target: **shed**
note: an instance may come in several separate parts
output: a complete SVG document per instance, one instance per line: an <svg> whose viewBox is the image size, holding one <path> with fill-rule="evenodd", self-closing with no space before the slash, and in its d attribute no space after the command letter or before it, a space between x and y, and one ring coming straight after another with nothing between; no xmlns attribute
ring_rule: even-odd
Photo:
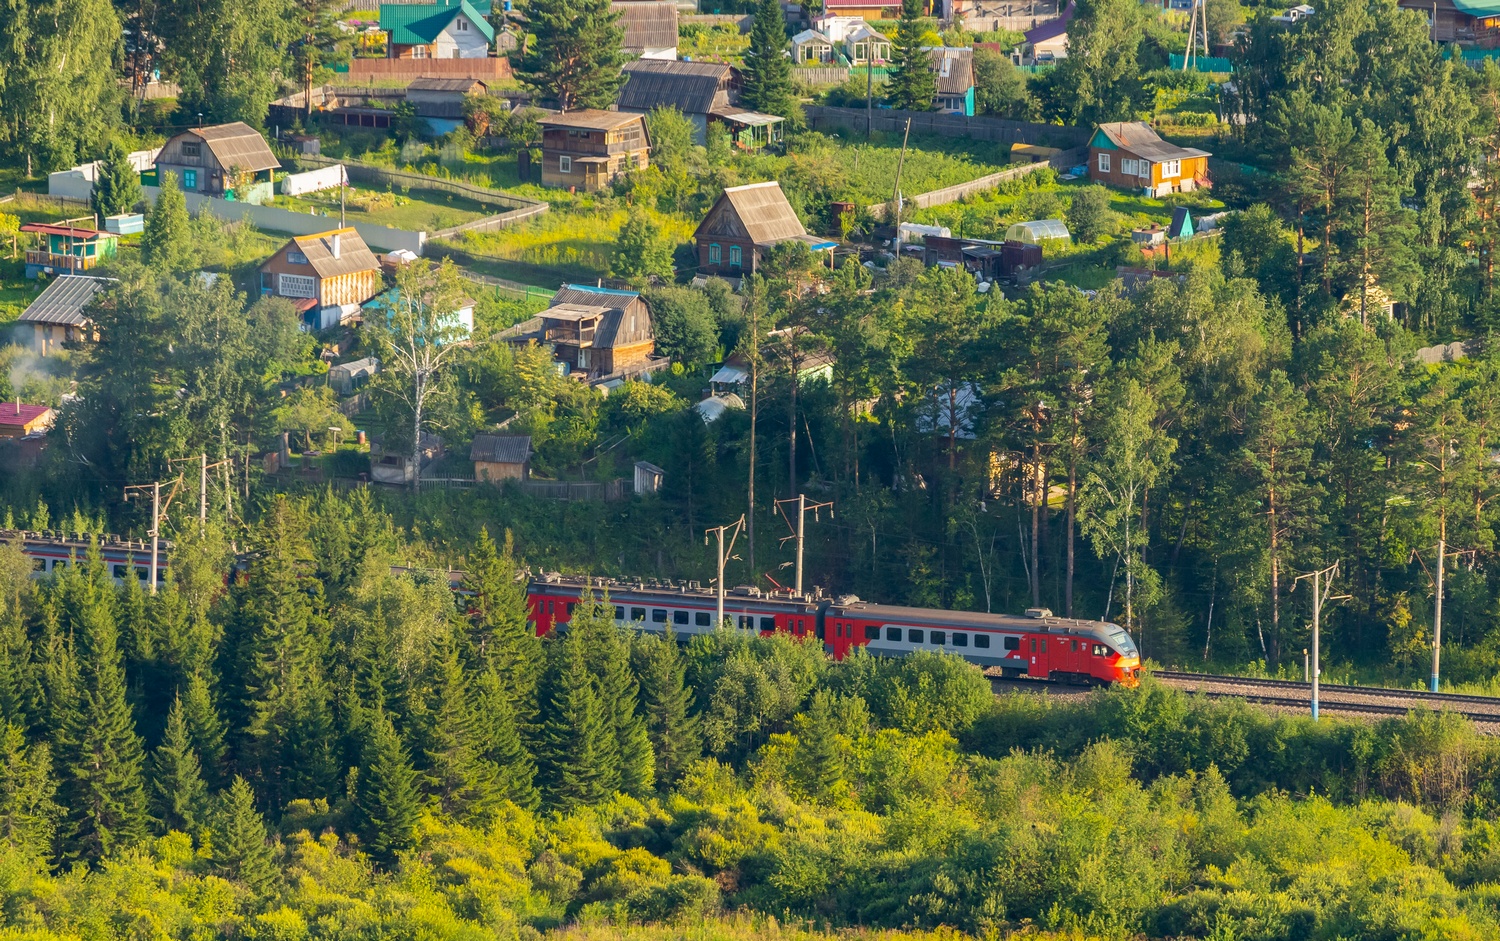
<svg viewBox="0 0 1500 941"><path fill-rule="evenodd" d="M529 458L531 454L531 437L522 435L500 435L480 434L475 436L471 445L470 460L474 463L475 481L526 480L529 476Z"/></svg>
<svg viewBox="0 0 1500 941"><path fill-rule="evenodd" d="M84 312L98 294L115 281L111 279L82 275L61 275L42 291L23 312L18 322L32 329L31 349L36 355L44 356L57 349L59 345L91 338L93 334L89 320Z"/></svg>
<svg viewBox="0 0 1500 941"><path fill-rule="evenodd" d="M637 461L634 465L634 492L638 495L659 493L666 472L662 468L645 461Z"/></svg>
<svg viewBox="0 0 1500 941"><path fill-rule="evenodd" d="M21 438L34 433L43 432L50 428L54 415L52 408L42 405L30 405L15 401L0 403L0 437Z"/></svg>
<svg viewBox="0 0 1500 941"><path fill-rule="evenodd" d="M328 385L341 395L346 396L351 395L367 382L379 371L378 360L372 356L333 366L328 370Z"/></svg>
<svg viewBox="0 0 1500 941"><path fill-rule="evenodd" d="M1014 241L1026 244L1039 245L1050 239L1069 239L1071 235L1065 223L1057 218L1015 223L1008 227L1005 238L1006 241Z"/></svg>
<svg viewBox="0 0 1500 941"><path fill-rule="evenodd" d="M1169 239L1192 239L1195 233L1193 221L1189 209L1185 207L1176 207L1173 211L1173 217L1167 235Z"/></svg>
<svg viewBox="0 0 1500 941"><path fill-rule="evenodd" d="M624 29L622 48L625 53L646 59L677 60L678 29L678 7L673 1L641 0L616 1L611 4L611 11L621 14L617 25Z"/></svg>

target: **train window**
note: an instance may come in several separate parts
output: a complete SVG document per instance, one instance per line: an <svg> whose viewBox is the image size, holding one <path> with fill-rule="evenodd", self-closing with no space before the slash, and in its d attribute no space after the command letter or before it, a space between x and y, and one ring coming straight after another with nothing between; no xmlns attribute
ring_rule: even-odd
<svg viewBox="0 0 1500 941"><path fill-rule="evenodd" d="M760 618L760 629L763 631L772 631L776 630L776 623L774 617L763 617Z"/></svg>
<svg viewBox="0 0 1500 941"><path fill-rule="evenodd" d="M113 577L117 579L123 579L127 577L126 566L122 564L117 564L113 566Z"/></svg>
<svg viewBox="0 0 1500 941"><path fill-rule="evenodd" d="M844 637L844 626L842 622L835 621L834 624L834 632L836 637Z"/></svg>
<svg viewBox="0 0 1500 941"><path fill-rule="evenodd" d="M1035 638L1030 639L1030 649L1032 653L1036 652L1037 648L1037 642Z"/></svg>
<svg viewBox="0 0 1500 941"><path fill-rule="evenodd" d="M942 631L932 631L930 634L931 643L935 645L946 645L946 633Z"/></svg>
<svg viewBox="0 0 1500 941"><path fill-rule="evenodd" d="M1093 652L1095 656L1109 656L1110 654L1109 648L1102 645L1096 645L1093 646Z"/></svg>
<svg viewBox="0 0 1500 941"><path fill-rule="evenodd" d="M616 620L624 621L625 617L625 612L623 606L614 606L614 616Z"/></svg>
<svg viewBox="0 0 1500 941"><path fill-rule="evenodd" d="M990 640L989 636L982 634L976 634L974 638L974 647L982 649L986 649L990 647Z"/></svg>
<svg viewBox="0 0 1500 941"><path fill-rule="evenodd" d="M135 572L137 579L144 582L149 580L149 569L138 567Z"/></svg>
<svg viewBox="0 0 1500 941"><path fill-rule="evenodd" d="M1078 642L1075 640L1071 642L1071 648L1073 652L1077 652L1078 648Z"/></svg>
<svg viewBox="0 0 1500 941"><path fill-rule="evenodd" d="M666 622L668 618L668 612L664 609L653 609L651 615L652 622L660 624Z"/></svg>
<svg viewBox="0 0 1500 941"><path fill-rule="evenodd" d="M696 622L697 626L706 627L712 625L712 615L708 612L704 611L696 612Z"/></svg>
<svg viewBox="0 0 1500 941"><path fill-rule="evenodd" d="M866 639L871 641L878 640L880 635L880 629L875 626L870 626L866 625L865 631Z"/></svg>
<svg viewBox="0 0 1500 941"><path fill-rule="evenodd" d="M33 560L33 571L44 572L47 570L47 560L43 558L38 558Z"/></svg>
<svg viewBox="0 0 1500 941"><path fill-rule="evenodd" d="M570 618L573 616L576 606L576 602L566 602L566 612Z"/></svg>
<svg viewBox="0 0 1500 941"><path fill-rule="evenodd" d="M901 639L902 633L900 628L886 628L886 640L899 642Z"/></svg>
<svg viewBox="0 0 1500 941"><path fill-rule="evenodd" d="M955 632L952 637L953 646L960 647L964 647L968 646L968 635L964 633Z"/></svg>
<svg viewBox="0 0 1500 941"><path fill-rule="evenodd" d="M547 603L547 613L551 614L555 613L555 602L550 600Z"/></svg>
<svg viewBox="0 0 1500 941"><path fill-rule="evenodd" d="M631 621L644 621L646 616L646 610L642 607L631 607Z"/></svg>
<svg viewBox="0 0 1500 941"><path fill-rule="evenodd" d="M1005 650L1018 650L1020 645L1020 639L1012 636L1004 637L1004 643L1003 645Z"/></svg>
<svg viewBox="0 0 1500 941"><path fill-rule="evenodd" d="M689 621L689 612L684 610L675 610L673 613L673 620L674 624L688 625Z"/></svg>
<svg viewBox="0 0 1500 941"><path fill-rule="evenodd" d="M754 630L754 617L746 615L741 615L739 618L739 625L742 630Z"/></svg>
<svg viewBox="0 0 1500 941"><path fill-rule="evenodd" d="M1047 639L1042 639L1041 644L1041 652L1046 654L1047 650Z"/></svg>
<svg viewBox="0 0 1500 941"><path fill-rule="evenodd" d="M907 641L911 643L923 643L923 631L916 629L909 629L907 632Z"/></svg>

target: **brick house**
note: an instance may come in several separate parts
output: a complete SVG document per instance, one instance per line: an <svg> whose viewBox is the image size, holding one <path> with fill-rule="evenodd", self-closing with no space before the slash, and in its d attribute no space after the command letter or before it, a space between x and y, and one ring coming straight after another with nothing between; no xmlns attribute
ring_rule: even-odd
<svg viewBox="0 0 1500 941"><path fill-rule="evenodd" d="M1163 140L1146 124L1140 121L1100 124L1089 143L1089 177L1096 182L1158 196L1210 187L1207 161L1211 154L1200 149L1180 147Z"/></svg>
<svg viewBox="0 0 1500 941"><path fill-rule="evenodd" d="M648 166L649 137L642 114L599 110L584 110L545 116L540 122L543 134L542 155L542 185L595 192L607 185L619 174L632 169L643 169Z"/></svg>
<svg viewBox="0 0 1500 941"><path fill-rule="evenodd" d="M815 251L827 251L831 259L835 242L809 235L776 181L727 188L708 212L694 234L699 270L705 274L738 277L755 272L768 252L778 244L788 241L802 241Z"/></svg>
<svg viewBox="0 0 1500 941"><path fill-rule="evenodd" d="M292 299L302 313L307 329L317 330L335 326L359 311L361 305L379 292L383 285L379 262L353 227L293 238L260 266L260 290L262 295Z"/></svg>

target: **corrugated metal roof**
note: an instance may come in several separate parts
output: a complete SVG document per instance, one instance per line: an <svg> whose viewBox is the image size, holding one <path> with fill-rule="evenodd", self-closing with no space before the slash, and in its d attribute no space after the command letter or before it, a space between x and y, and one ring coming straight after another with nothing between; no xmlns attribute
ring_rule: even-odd
<svg viewBox="0 0 1500 941"><path fill-rule="evenodd" d="M577 111L546 115L539 119L539 123L543 128L552 127L562 127L583 128L593 130L610 130L643 120L640 114L615 112L594 109Z"/></svg>
<svg viewBox="0 0 1500 941"><path fill-rule="evenodd" d="M969 89L974 87L973 62L973 49L965 47L931 47L927 49L931 60L932 67L937 74L937 92L941 95L962 95L967 93Z"/></svg>
<svg viewBox="0 0 1500 941"><path fill-rule="evenodd" d="M19 322L69 326L83 326L89 322L82 312L98 293L114 283L114 279L77 275L64 275L55 279L27 308L19 318Z"/></svg>
<svg viewBox="0 0 1500 941"><path fill-rule="evenodd" d="M476 85L483 91L488 91L488 85L481 80L466 78L417 78L408 85L407 90L443 92L469 93Z"/></svg>
<svg viewBox="0 0 1500 941"><path fill-rule="evenodd" d="M1162 140L1151 127L1143 122L1116 122L1099 125L1099 131L1118 147L1140 157L1148 158L1154 162L1211 156L1208 152L1194 148L1184 148Z"/></svg>
<svg viewBox="0 0 1500 941"><path fill-rule="evenodd" d="M384 3L380 5L380 27L389 33L389 41L394 44L419 45L432 43L461 11L491 43L494 39L494 31L487 18L467 0L438 0L438 2L426 4Z"/></svg>
<svg viewBox="0 0 1500 941"><path fill-rule="evenodd" d="M306 257L309 265L324 279L362 271L379 269L379 263L359 234L353 227L323 233L295 237L291 240ZM339 240L338 258L333 255L333 240L336 235Z"/></svg>
<svg viewBox="0 0 1500 941"><path fill-rule="evenodd" d="M639 55L649 49L661 49L676 48L678 41L678 12L675 2L653 2L621 2L611 2L611 10L622 14L617 24L624 28L623 49L627 53Z"/></svg>
<svg viewBox="0 0 1500 941"><path fill-rule="evenodd" d="M531 452L531 436L507 436L480 434L475 436L471 445L470 460L489 463L520 464L527 462Z"/></svg>
<svg viewBox="0 0 1500 941"><path fill-rule="evenodd" d="M695 237L719 235L743 237L758 245L767 245L806 235L806 231L781 189L777 181L727 188L695 232Z"/></svg>
<svg viewBox="0 0 1500 941"><path fill-rule="evenodd" d="M173 138L197 138L207 146L221 168L257 171L279 168L280 164L259 132L244 122L234 122L227 124L193 129L182 133Z"/></svg>
<svg viewBox="0 0 1500 941"><path fill-rule="evenodd" d="M622 70L628 78L618 97L616 107L623 111L647 112L657 107L673 106L685 114L707 114L715 108L728 105L728 88L731 72L730 66L722 64L643 59L625 64Z"/></svg>

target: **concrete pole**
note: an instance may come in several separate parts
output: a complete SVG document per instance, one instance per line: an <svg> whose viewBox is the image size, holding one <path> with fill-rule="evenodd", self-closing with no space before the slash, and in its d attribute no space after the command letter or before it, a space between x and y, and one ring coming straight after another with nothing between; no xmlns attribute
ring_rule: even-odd
<svg viewBox="0 0 1500 941"><path fill-rule="evenodd" d="M1442 628L1442 611L1444 588L1445 560L1446 540L1441 534L1437 546L1437 558L1432 661L1431 684L1431 692L1439 692L1441 634Z"/></svg>
<svg viewBox="0 0 1500 941"><path fill-rule="evenodd" d="M720 526L716 531L718 543L717 559L716 628L722 628L724 624L725 589L724 578L725 559L724 554L724 527Z"/></svg>
<svg viewBox="0 0 1500 941"><path fill-rule="evenodd" d="M803 568L804 546L805 512L806 512L805 495L798 493L798 516L796 552L795 589L797 595L801 595L803 591Z"/></svg>
<svg viewBox="0 0 1500 941"><path fill-rule="evenodd" d="M206 525L207 495L207 467L206 452L201 452L200 457L200 533Z"/></svg>
<svg viewBox="0 0 1500 941"><path fill-rule="evenodd" d="M1316 722L1319 717L1320 638L1320 614L1323 598L1320 582L1320 573L1316 571L1313 575L1314 596L1311 683L1311 718Z"/></svg>
<svg viewBox="0 0 1500 941"><path fill-rule="evenodd" d="M153 522L151 530L151 556L149 572L151 594L156 594L157 588L159 545L160 506L160 481L155 481L153 485Z"/></svg>

